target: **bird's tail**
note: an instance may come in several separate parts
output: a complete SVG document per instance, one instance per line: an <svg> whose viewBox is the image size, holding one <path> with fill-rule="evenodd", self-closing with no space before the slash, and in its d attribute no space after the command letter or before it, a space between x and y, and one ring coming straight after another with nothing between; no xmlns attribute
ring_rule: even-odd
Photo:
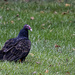
<svg viewBox="0 0 75 75"><path fill-rule="evenodd" d="M3 58L3 52L4 51L0 50L0 60L4 59Z"/></svg>

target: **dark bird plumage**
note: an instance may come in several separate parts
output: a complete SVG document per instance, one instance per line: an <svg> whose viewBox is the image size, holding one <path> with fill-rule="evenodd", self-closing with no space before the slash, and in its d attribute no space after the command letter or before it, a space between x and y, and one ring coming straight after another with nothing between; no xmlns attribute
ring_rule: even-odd
<svg viewBox="0 0 75 75"><path fill-rule="evenodd" d="M14 61L16 62L16 61L20 59L21 62L23 62L28 54L30 50L31 46L31 42L28 37L28 30L31 30L32 31L31 27L28 25L24 25L23 29L21 29L17 37L15 38L10 39L6 41L2 49L1 51L0 49L0 60Z"/></svg>

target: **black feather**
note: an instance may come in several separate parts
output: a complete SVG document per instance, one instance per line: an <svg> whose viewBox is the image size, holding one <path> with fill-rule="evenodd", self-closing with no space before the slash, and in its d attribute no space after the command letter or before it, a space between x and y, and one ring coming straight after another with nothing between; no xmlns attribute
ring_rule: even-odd
<svg viewBox="0 0 75 75"><path fill-rule="evenodd" d="M32 29L31 28L29 25L25 25L23 28L22 30L21 28L21 30L16 38L14 38L7 40L2 49L0 52L0 60L14 61L16 61L20 59L22 63L24 61L29 52L31 48L31 42L28 37L28 30Z"/></svg>

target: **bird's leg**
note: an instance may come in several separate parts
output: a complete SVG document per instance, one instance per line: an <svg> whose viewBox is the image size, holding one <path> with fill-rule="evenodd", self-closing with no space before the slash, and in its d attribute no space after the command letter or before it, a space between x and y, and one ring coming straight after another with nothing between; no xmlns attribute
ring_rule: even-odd
<svg viewBox="0 0 75 75"><path fill-rule="evenodd" d="M20 64L21 60L21 58L19 61Z"/></svg>
<svg viewBox="0 0 75 75"><path fill-rule="evenodd" d="M24 60L25 62L25 57L22 58L18 61L22 63L23 63Z"/></svg>

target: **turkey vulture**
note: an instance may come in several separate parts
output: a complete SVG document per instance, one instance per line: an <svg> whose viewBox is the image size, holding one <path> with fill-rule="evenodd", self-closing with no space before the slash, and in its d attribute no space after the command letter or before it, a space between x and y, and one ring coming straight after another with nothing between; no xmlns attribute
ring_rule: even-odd
<svg viewBox="0 0 75 75"><path fill-rule="evenodd" d="M6 41L2 49L1 51L0 49L0 60L14 61L17 62L15 61L20 60L22 63L24 61L30 50L31 46L31 42L28 37L28 30L29 30L33 31L32 30L30 26L26 24L27 25L24 25L23 29L21 29L17 37L15 38L10 39Z"/></svg>

